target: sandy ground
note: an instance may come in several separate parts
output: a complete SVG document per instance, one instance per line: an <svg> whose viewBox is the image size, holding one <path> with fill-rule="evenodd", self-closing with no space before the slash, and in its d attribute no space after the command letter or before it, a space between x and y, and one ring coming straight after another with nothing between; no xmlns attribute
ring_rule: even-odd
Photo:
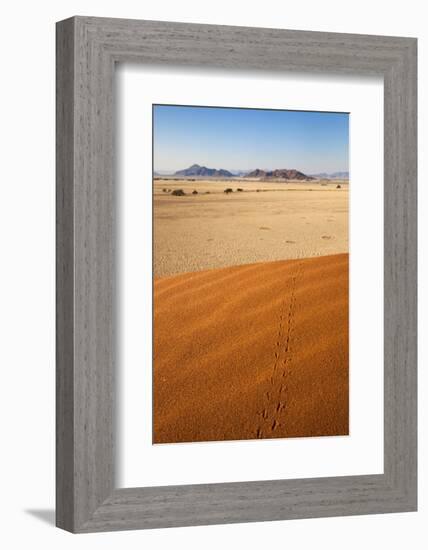
<svg viewBox="0 0 428 550"><path fill-rule="evenodd" d="M347 182L298 182L280 183L242 180L224 181L154 180L154 273L155 277L258 262L329 255L348 252L348 202L349 190ZM162 191L164 189L184 189L186 196L176 197ZM233 188L235 192L229 195L225 195L224 190L227 186ZM192 190L198 190L198 195L192 195ZM242 188L244 192L236 192L238 187ZM341 189L336 189L337 184L342 185Z"/></svg>
<svg viewBox="0 0 428 550"><path fill-rule="evenodd" d="M154 443L338 435L348 434L348 254L338 254L316 258L260 263L154 279ZM267 198L260 210L260 216L276 235L285 216L278 215L278 220L271 219L272 207L295 212L293 220L301 218L301 198L293 205L293 193L290 197L278 199L283 205L276 203L274 198ZM323 199L321 194L315 199L307 198L304 216L313 222L313 215L319 216L319 225L328 224L327 216L318 212L317 206ZM330 198L330 193L324 193L337 223L345 207L346 199ZM246 197L238 197L234 209L239 212L252 208ZM254 229L248 217L245 227L257 234L258 221ZM209 227L213 225L215 217L211 212ZM198 235L207 236L203 227ZM192 222L195 229L202 220ZM213 209L219 214L218 205Z"/></svg>

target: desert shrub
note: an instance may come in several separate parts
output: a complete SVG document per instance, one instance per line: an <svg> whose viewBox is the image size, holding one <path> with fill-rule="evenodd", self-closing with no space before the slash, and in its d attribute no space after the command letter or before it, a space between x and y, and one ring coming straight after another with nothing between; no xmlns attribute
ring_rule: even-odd
<svg viewBox="0 0 428 550"><path fill-rule="evenodd" d="M193 190L192 194L195 195L199 194L198 193L198 191L197 190Z"/></svg>
<svg viewBox="0 0 428 550"><path fill-rule="evenodd" d="M224 191L224 193L228 194L233 192L233 189L231 188L226 188Z"/></svg>
<svg viewBox="0 0 428 550"><path fill-rule="evenodd" d="M243 192L243 189L241 188L237 188L237 192Z"/></svg>
<svg viewBox="0 0 428 550"><path fill-rule="evenodd" d="M171 194L175 196L184 196L185 194L185 192L181 189L177 189L173 190Z"/></svg>
<svg viewBox="0 0 428 550"><path fill-rule="evenodd" d="M336 187L336 189L340 189L341 187L341 186L339 183Z"/></svg>

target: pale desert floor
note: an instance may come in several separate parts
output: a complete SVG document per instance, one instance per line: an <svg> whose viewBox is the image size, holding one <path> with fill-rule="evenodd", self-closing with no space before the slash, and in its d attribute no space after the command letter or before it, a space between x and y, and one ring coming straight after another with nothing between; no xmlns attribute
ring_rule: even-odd
<svg viewBox="0 0 428 550"><path fill-rule="evenodd" d="M343 435L348 434L348 254L338 254L314 258L269 262L204 271L156 279L154 285L154 374L153 378L154 420L154 443Z"/></svg>
<svg viewBox="0 0 428 550"><path fill-rule="evenodd" d="M154 185L154 294L153 443L344 435L348 433L348 185L343 182L330 184L292 182L287 184L255 181L158 181ZM184 189L186 196L173 197L161 189ZM226 196L223 191L229 186L235 192Z"/></svg>
<svg viewBox="0 0 428 550"><path fill-rule="evenodd" d="M182 273L258 262L329 255L348 252L348 202L349 190L347 182L330 182L323 185L317 182L302 182L279 183L242 180L224 181L154 180L154 277L160 277ZM162 189L183 189L187 196L176 197L162 191ZM222 191L229 186L235 191L227 195ZM239 186L244 192L235 192ZM197 189L197 196L191 193ZM340 183L341 189L335 188Z"/></svg>

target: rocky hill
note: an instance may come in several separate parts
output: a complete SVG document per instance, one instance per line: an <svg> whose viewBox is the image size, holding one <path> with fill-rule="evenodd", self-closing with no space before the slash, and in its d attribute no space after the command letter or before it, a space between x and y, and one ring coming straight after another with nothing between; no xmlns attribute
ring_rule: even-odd
<svg viewBox="0 0 428 550"><path fill-rule="evenodd" d="M193 165L186 169L180 170L175 172L174 176L190 177L194 176L211 177L229 178L235 176L227 170L221 169L208 168L197 164L193 164Z"/></svg>
<svg viewBox="0 0 428 550"><path fill-rule="evenodd" d="M294 169L278 169L270 171L266 171L258 169L256 169L244 176L250 178L271 179L294 180L313 180L314 178Z"/></svg>

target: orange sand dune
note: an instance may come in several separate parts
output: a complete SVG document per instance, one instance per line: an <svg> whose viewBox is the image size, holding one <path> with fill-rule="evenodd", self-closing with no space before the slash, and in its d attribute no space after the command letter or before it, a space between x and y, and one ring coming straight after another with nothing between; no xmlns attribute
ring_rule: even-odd
<svg viewBox="0 0 428 550"><path fill-rule="evenodd" d="M185 274L157 279L154 284L154 443L339 435L348 435L348 254L262 263Z"/></svg>

